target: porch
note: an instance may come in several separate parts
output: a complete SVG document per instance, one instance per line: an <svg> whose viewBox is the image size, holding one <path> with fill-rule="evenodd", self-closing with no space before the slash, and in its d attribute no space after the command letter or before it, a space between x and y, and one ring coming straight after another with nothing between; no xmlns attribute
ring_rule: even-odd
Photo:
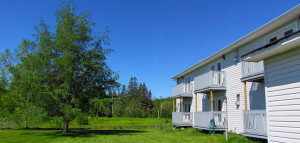
<svg viewBox="0 0 300 143"><path fill-rule="evenodd" d="M246 136L258 138L267 139L267 121L266 110L244 110L243 112L244 126L244 130L243 135Z"/></svg>
<svg viewBox="0 0 300 143"><path fill-rule="evenodd" d="M172 112L172 123L173 125L182 126L193 126L193 113L189 112Z"/></svg>
<svg viewBox="0 0 300 143"><path fill-rule="evenodd" d="M194 116L195 121L194 126L196 128L207 130L211 129L210 128L210 122L213 118L214 119L216 127L215 126L215 130L220 131L225 131L225 112L221 111L206 111L204 112L195 112L194 114L195 118Z"/></svg>

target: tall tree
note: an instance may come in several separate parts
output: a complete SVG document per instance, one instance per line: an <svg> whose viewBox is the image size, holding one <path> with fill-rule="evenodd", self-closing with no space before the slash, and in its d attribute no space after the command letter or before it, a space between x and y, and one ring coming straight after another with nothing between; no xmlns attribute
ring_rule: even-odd
<svg viewBox="0 0 300 143"><path fill-rule="evenodd" d="M137 78L135 77L131 77L127 88L127 94L133 97L135 97L138 91L139 86L138 88Z"/></svg>
<svg viewBox="0 0 300 143"><path fill-rule="evenodd" d="M26 48L22 48L20 55L25 54L17 67L20 69L27 69L28 72L21 72L21 70L15 70L20 80L24 82L25 87L20 84L16 84L18 88L22 89L24 95L28 96L27 100L33 102L37 106L46 109L51 117L62 117L64 122L63 133L68 133L69 127L69 122L73 120L76 116L80 116L88 112L91 104L95 99L105 97L108 90L118 85L117 81L118 75L109 68L106 63L106 57L113 50L104 48L103 45L109 45L108 28L100 35L96 35L92 28L96 24L89 20L91 15L87 12L79 14L75 13L74 5L70 3L62 5L61 9L57 10L56 15L57 25L54 33L51 33L48 26L42 20L40 25L34 28L37 30L36 39L34 46L34 51L27 55ZM110 102L104 99L103 102Z"/></svg>

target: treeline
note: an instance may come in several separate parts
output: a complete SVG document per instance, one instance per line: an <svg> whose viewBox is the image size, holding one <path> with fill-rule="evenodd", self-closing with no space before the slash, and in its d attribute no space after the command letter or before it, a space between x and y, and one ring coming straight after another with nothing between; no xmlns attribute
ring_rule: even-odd
<svg viewBox="0 0 300 143"><path fill-rule="evenodd" d="M112 105L111 108L110 113L106 113L105 115L107 116L122 117L138 117L142 118L149 117L159 117L170 118L172 113L172 100L171 98L167 98L153 99L152 96L151 90L148 89L145 83L138 83L136 77L132 77L129 82L126 88L126 85L121 86L120 90L115 90L111 92L110 91Z"/></svg>

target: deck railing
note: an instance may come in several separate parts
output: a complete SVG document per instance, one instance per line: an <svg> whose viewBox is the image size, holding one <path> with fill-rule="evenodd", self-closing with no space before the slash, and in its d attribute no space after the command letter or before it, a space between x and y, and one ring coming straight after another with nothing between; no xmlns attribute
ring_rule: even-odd
<svg viewBox="0 0 300 143"><path fill-rule="evenodd" d="M243 77L248 77L261 74L264 73L264 66L263 61L257 62L249 62L243 61L242 64L242 77L245 78Z"/></svg>
<svg viewBox="0 0 300 143"><path fill-rule="evenodd" d="M190 83L182 83L180 84L179 84L173 87L173 96L177 96L183 94L188 94L190 93L192 97L193 89L193 85Z"/></svg>
<svg viewBox="0 0 300 143"><path fill-rule="evenodd" d="M192 126L193 124L193 113L189 112L172 112L172 123L173 125L184 126Z"/></svg>
<svg viewBox="0 0 300 143"><path fill-rule="evenodd" d="M209 129L210 127L210 123L211 119L214 119L216 127L217 130L221 130L225 129L225 112L219 111L206 111L204 112L195 112L194 114L195 118L194 125L196 128Z"/></svg>
<svg viewBox="0 0 300 143"><path fill-rule="evenodd" d="M195 78L195 90L199 90L207 88L211 88L216 87L216 88L221 87L226 87L226 75L225 71L210 71L206 73L199 76Z"/></svg>
<svg viewBox="0 0 300 143"><path fill-rule="evenodd" d="M244 133L261 136L266 136L267 134L267 120L266 111L264 110L245 110L243 111L244 125Z"/></svg>

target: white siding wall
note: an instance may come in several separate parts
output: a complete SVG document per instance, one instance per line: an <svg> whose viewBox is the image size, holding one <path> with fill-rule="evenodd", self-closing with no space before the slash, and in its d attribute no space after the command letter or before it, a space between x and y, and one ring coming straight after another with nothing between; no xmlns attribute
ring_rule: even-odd
<svg viewBox="0 0 300 143"><path fill-rule="evenodd" d="M228 101L228 114L229 130L239 133L243 132L243 116L242 112L245 108L244 89L243 83L241 81L241 69L242 71L241 58L238 62L234 62L236 50L230 52L225 54L225 60L221 59L221 57L214 61L192 72L184 77L191 77L192 84L194 82L194 78L209 71L210 69L210 65L221 61L222 71L226 71L226 79L227 87L226 94ZM265 104L266 100L264 94L265 92L263 83L257 83L247 82L247 100L248 110L254 109L265 109L266 105ZM297 21L298 28L299 30L300 23L298 19L287 23L260 37L238 48L239 52L239 56L249 52L262 46L266 44L266 40L265 37L272 33L281 28ZM197 111L210 111L210 99L203 99L203 94L198 93L197 100ZM180 99L176 99L176 107L177 111L180 111ZM192 101L192 107L191 112L195 112L195 96ZM240 94L240 106L237 106L236 103L237 97L236 99L237 94ZM185 79L180 78L178 83L183 83ZM298 131L300 128L300 122L297 122ZM300 109L300 105L297 105L298 109ZM214 95L218 96L215 92ZM299 79L299 76L296 78ZM299 115L300 117L300 110ZM217 69L217 67L214 68ZM297 120L300 121L300 119ZM275 136L272 137L275 138Z"/></svg>
<svg viewBox="0 0 300 143"><path fill-rule="evenodd" d="M242 112L244 109L244 95L243 88L244 90L243 84L241 81L241 64L240 60L237 62L234 61L235 57L235 50L230 53L225 55L225 60L222 62L223 70L226 71L226 85L227 87L226 94L228 101L228 126L229 130L239 133L243 132L243 119ZM240 94L240 101L241 105L237 107L236 103L237 97L236 99L237 94ZM249 89L251 88L246 88Z"/></svg>
<svg viewBox="0 0 300 143"><path fill-rule="evenodd" d="M265 61L266 88L267 100L267 108L269 124L268 133L269 142L300 142L300 47L296 48L298 49L270 58Z"/></svg>

